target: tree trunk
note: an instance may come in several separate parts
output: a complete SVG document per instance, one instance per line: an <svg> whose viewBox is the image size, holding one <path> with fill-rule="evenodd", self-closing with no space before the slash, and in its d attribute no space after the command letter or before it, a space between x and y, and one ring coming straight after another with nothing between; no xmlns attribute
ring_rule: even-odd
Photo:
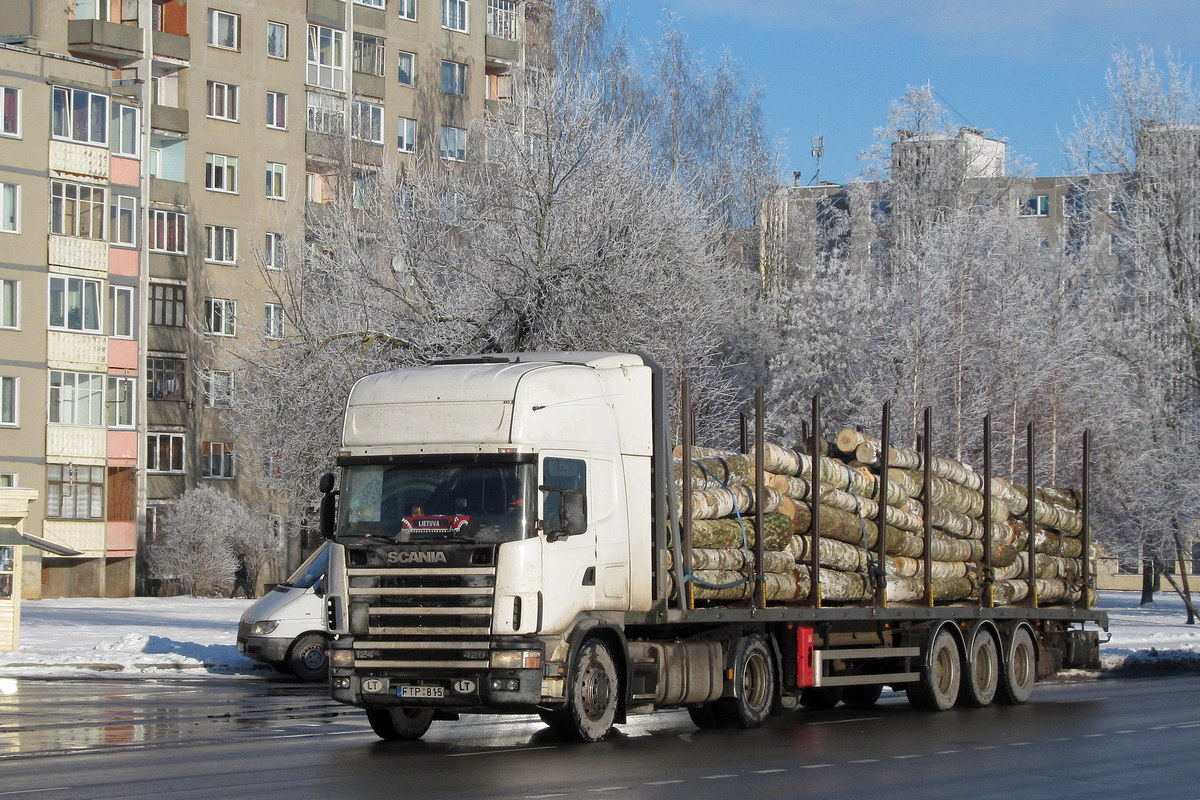
<svg viewBox="0 0 1200 800"><path fill-rule="evenodd" d="M1184 557L1184 549L1177 525L1173 532L1177 561L1179 566L1182 588L1175 586L1173 579L1172 584L1183 600L1188 612L1186 624L1196 624L1197 613L1191 598L1187 567Z"/></svg>

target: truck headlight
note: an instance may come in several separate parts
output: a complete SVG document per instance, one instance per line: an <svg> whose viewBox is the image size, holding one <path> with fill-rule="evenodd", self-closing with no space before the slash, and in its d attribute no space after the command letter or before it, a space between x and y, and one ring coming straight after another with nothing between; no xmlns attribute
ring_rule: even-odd
<svg viewBox="0 0 1200 800"><path fill-rule="evenodd" d="M349 668L354 666L354 651L350 649L331 649L329 655L331 667L341 668Z"/></svg>
<svg viewBox="0 0 1200 800"><path fill-rule="evenodd" d="M263 620L254 623L250 630L250 635L267 635L273 632L278 626L279 622L276 620Z"/></svg>
<svg viewBox="0 0 1200 800"><path fill-rule="evenodd" d="M493 650L490 656L490 667L498 669L541 669L541 652L534 650Z"/></svg>

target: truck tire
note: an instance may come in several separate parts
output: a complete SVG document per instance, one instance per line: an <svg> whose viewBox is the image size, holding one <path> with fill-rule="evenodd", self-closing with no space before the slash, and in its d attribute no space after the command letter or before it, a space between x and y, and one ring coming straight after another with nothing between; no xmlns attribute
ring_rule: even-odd
<svg viewBox="0 0 1200 800"><path fill-rule="evenodd" d="M313 682L325 680L328 675L328 657L327 652L328 644L325 637L319 634L309 633L297 638L291 649L288 660L288 669L298 678L305 681Z"/></svg>
<svg viewBox="0 0 1200 800"><path fill-rule="evenodd" d="M957 702L960 707L977 708L984 707L992 703L996 696L999 679L999 665L998 648L992 635L987 630L979 630L968 647L966 657L963 663L963 672Z"/></svg>
<svg viewBox="0 0 1200 800"><path fill-rule="evenodd" d="M865 685L851 685L844 688L842 699L843 704L852 709L866 709L874 707L882 695L883 684L867 684Z"/></svg>
<svg viewBox="0 0 1200 800"><path fill-rule="evenodd" d="M693 723L699 728L705 730L718 729L726 727L721 718L714 707L714 703L711 702L687 707L688 714Z"/></svg>
<svg viewBox="0 0 1200 800"><path fill-rule="evenodd" d="M962 659L954 635L944 626L935 635L927 651L919 681L907 685L906 693L911 706L917 710L934 711L944 711L952 708L958 697L962 674L961 667Z"/></svg>
<svg viewBox="0 0 1200 800"><path fill-rule="evenodd" d="M1016 630L1009 644L1000 675L997 697L998 702L1008 705L1017 705L1025 703L1031 696L1036 678L1036 652L1032 637L1027 628L1021 627Z"/></svg>
<svg viewBox="0 0 1200 800"><path fill-rule="evenodd" d="M833 709L841 700L844 694L843 687L810 687L803 689L799 698L800 705L807 709L816 710L826 710Z"/></svg>
<svg viewBox="0 0 1200 800"><path fill-rule="evenodd" d="M620 683L614 661L606 644L594 638L585 641L578 649L573 659L567 687L567 701L564 707L542 717L561 737L574 741L583 742L599 741L612 728L620 698Z"/></svg>
<svg viewBox="0 0 1200 800"><path fill-rule="evenodd" d="M740 640L734 663L735 696L715 701L714 709L717 719L729 727L752 728L760 726L768 719L775 696L775 669L769 648L761 635L753 634Z"/></svg>
<svg viewBox="0 0 1200 800"><path fill-rule="evenodd" d="M419 739L425 734L431 725L434 711L429 709L406 707L394 707L366 710L367 717L373 731L381 738L388 741L407 741Z"/></svg>

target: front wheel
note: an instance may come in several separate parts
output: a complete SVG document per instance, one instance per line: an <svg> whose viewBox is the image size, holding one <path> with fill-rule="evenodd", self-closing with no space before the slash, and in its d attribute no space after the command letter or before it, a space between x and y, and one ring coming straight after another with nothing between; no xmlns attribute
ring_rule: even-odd
<svg viewBox="0 0 1200 800"><path fill-rule="evenodd" d="M305 681L313 682L325 680L328 674L328 644L324 636L310 633L297 638L291 649L288 661L289 670L298 678Z"/></svg>
<svg viewBox="0 0 1200 800"><path fill-rule="evenodd" d="M588 639L577 651L573 660L567 691L567 704L563 707L542 717L563 738L581 742L599 741L613 726L619 701L620 683L614 661L606 644L598 639Z"/></svg>
<svg viewBox="0 0 1200 800"><path fill-rule="evenodd" d="M431 725L433 716L433 709L427 709L403 707L372 709L366 711L368 720L374 732L381 738L388 741L407 741L419 739L425 734Z"/></svg>

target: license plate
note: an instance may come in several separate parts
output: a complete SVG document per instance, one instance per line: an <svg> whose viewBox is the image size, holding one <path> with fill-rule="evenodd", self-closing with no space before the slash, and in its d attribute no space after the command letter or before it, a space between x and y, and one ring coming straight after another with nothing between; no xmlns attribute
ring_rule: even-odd
<svg viewBox="0 0 1200 800"><path fill-rule="evenodd" d="M401 698L440 699L444 698L444 687L436 686L400 685L397 689L397 696Z"/></svg>

